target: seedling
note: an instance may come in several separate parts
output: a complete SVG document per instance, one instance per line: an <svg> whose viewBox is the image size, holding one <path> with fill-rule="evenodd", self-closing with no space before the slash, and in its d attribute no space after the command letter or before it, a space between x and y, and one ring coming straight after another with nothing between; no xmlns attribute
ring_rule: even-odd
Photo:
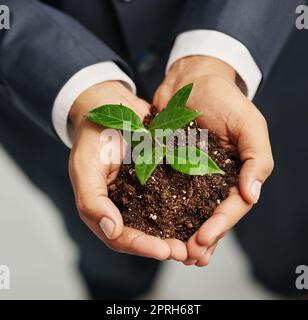
<svg viewBox="0 0 308 320"><path fill-rule="evenodd" d="M202 113L189 109L186 105L189 97L192 90L193 84L188 84L178 91L170 100L164 110L156 115L151 122L148 128L145 128L137 114L129 108L121 104L117 105L104 105L96 108L87 113L86 118L90 121L105 127L117 129L122 131L127 130L127 123L130 123L129 131L134 132L142 132L148 135L152 140L151 152L145 152L146 150L141 154L143 161L137 158L135 162L135 168L136 174L141 184L145 185L147 181L159 163L165 158L173 169L185 174L196 175L215 174L225 174L210 157L209 155L202 150L193 146L181 146L174 149L172 154L164 143L164 138L156 134L159 128L159 132L169 132L173 133L177 130L183 128L198 117ZM199 160L197 163L190 160L189 153L194 153ZM154 142L158 143L161 147L159 153Z"/></svg>

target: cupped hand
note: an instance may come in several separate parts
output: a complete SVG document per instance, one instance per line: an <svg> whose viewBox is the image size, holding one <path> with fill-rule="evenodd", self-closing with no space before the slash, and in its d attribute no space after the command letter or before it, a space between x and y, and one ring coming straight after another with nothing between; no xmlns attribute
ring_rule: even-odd
<svg viewBox="0 0 308 320"><path fill-rule="evenodd" d="M260 112L248 98L243 93L245 87L231 67L218 59L201 56L195 56L181 59L174 63L167 75L155 94L153 104L162 110L174 93L188 83L194 83L192 92L187 105L193 109L197 109L203 113L198 120L200 126L216 133L222 145L233 149L237 152L242 162L239 178L239 187L233 187L228 198L223 201L216 209L214 213L189 240L187 244L188 258L184 264L191 265L204 266L208 264L211 256L216 248L218 240L224 236L251 208L259 199L261 187L270 174L273 168L273 160L266 121Z"/></svg>
<svg viewBox="0 0 308 320"><path fill-rule="evenodd" d="M121 82L110 81L92 87L79 96L72 107L70 114L71 133L73 141L73 147L71 151L69 163L69 172L75 195L77 208L81 218L85 223L107 246L116 251L125 253L154 258L159 260L172 259L183 261L187 259L187 247L179 240L162 240L153 236L149 236L138 230L124 226L120 212L114 204L108 197L108 185L114 181L119 170L121 161L125 152L125 143L121 135L113 136L112 143L113 154L109 162L103 161L101 157L101 149L109 142L102 138L102 128L84 119L86 113L95 107L106 104L123 104L133 109L142 119L149 111L150 105L130 92Z"/></svg>

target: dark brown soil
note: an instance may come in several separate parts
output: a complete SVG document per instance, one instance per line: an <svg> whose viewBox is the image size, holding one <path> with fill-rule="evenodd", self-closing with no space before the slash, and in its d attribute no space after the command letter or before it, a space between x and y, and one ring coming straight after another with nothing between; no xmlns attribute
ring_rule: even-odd
<svg viewBox="0 0 308 320"><path fill-rule="evenodd" d="M174 170L167 164L159 164L147 182L145 186L141 186L135 174L134 165L122 165L118 176L115 182L109 186L109 196L119 209L122 214L125 225L142 231L148 234L163 238L176 238L184 241L188 240L213 213L216 207L228 196L230 187L237 185L238 174L240 167L239 159L232 154L229 150L222 148L218 141L217 136L213 133L209 133L209 155L226 173L225 175L213 174L202 176L192 176L180 173ZM149 124L150 117L144 120L145 125ZM190 127L191 128L196 127L195 121Z"/></svg>

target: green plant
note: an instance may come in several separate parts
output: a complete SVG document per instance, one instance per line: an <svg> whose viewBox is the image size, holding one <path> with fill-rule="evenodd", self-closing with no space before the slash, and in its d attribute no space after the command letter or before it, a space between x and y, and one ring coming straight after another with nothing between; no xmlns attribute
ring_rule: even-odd
<svg viewBox="0 0 308 320"><path fill-rule="evenodd" d="M176 148L171 154L164 142L166 135L164 130L168 129L169 134L184 127L199 116L200 112L189 109L186 105L193 86L193 84L188 84L181 89L172 97L163 111L157 114L151 122L148 129L146 129L138 116L129 108L123 105L104 105L94 109L86 114L86 118L90 121L102 126L122 130L127 130L126 124L130 122L130 132L142 132L149 136L153 141L157 142L160 148L154 147L152 142L150 152L141 152L135 163L135 168L136 174L141 184L144 185L158 164L166 157L167 162L171 165L173 169L186 174L201 175L212 173L225 174L210 157L210 156L198 148L190 146ZM200 161L196 162L191 162L188 155L189 152L194 152ZM138 161L142 158L143 161Z"/></svg>

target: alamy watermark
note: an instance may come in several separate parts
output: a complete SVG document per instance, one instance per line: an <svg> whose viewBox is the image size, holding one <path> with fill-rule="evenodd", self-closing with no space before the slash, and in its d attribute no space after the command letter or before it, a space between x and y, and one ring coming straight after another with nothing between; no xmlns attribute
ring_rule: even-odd
<svg viewBox="0 0 308 320"><path fill-rule="evenodd" d="M0 290L10 290L10 270L8 266L4 265L0 265Z"/></svg>
<svg viewBox="0 0 308 320"><path fill-rule="evenodd" d="M296 288L300 290L306 289L307 291L308 287L308 266L304 265L300 265L296 267L295 273L299 275L298 276L296 279L295 284Z"/></svg>
<svg viewBox="0 0 308 320"><path fill-rule="evenodd" d="M10 28L10 11L8 6L4 5L0 5L0 30L9 30Z"/></svg>
<svg viewBox="0 0 308 320"><path fill-rule="evenodd" d="M100 160L102 164L113 164L117 165L121 164L142 163L148 164L159 163L163 157L161 155L168 151L168 163L173 165L176 160L176 163L185 165L187 163L198 165L201 161L201 155L197 152L196 148L208 154L208 130L206 129L188 127L187 129L179 129L174 132L170 129L156 129L152 135L149 131L142 129L132 132L131 127L132 123L128 121L124 123L124 129L121 134L118 130L110 128L103 130L100 136L100 140L102 144L100 151ZM197 169L192 166L190 174L194 174ZM208 164L202 162L202 165L207 166ZM175 148L178 150L175 157ZM180 148L185 146L189 148Z"/></svg>
<svg viewBox="0 0 308 320"><path fill-rule="evenodd" d="M298 30L308 29L308 6L306 5L298 5L296 8L295 13L298 15L295 22L295 25Z"/></svg>

